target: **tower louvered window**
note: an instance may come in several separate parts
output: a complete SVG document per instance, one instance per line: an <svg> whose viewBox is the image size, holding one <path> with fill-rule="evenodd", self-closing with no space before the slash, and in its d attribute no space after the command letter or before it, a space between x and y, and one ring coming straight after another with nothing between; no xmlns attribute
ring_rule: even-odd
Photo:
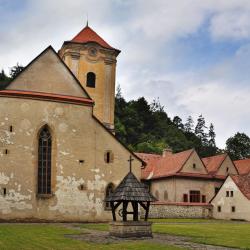
<svg viewBox="0 0 250 250"><path fill-rule="evenodd" d="M39 134L39 138L38 157L38 194L51 194L51 151L52 141L51 134L47 125L45 125L41 130Z"/></svg>

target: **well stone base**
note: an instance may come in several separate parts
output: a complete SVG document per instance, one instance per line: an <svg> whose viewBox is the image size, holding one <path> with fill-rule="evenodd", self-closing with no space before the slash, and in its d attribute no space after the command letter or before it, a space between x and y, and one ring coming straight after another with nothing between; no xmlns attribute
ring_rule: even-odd
<svg viewBox="0 0 250 250"><path fill-rule="evenodd" d="M110 225L110 229L109 231L111 236L113 236L123 238L131 238L136 237L134 238L141 237L152 237L152 231L151 227L152 223L151 222L141 221L130 221L122 222L124 221L120 221L118 222L111 222Z"/></svg>

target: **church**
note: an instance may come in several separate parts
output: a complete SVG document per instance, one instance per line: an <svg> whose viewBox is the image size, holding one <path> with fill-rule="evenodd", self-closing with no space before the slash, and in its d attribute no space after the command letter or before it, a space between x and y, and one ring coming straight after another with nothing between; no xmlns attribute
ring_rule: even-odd
<svg viewBox="0 0 250 250"><path fill-rule="evenodd" d="M132 155L133 161L132 170L136 177L140 179L141 169L146 163L115 138L114 131L115 80L117 57L121 51L112 47L87 25L71 40L65 41L58 53L50 46L29 63L19 75L0 91L0 220L46 221L106 221L111 219L109 204L104 202L105 198L120 182L129 171L129 164L128 160Z"/></svg>

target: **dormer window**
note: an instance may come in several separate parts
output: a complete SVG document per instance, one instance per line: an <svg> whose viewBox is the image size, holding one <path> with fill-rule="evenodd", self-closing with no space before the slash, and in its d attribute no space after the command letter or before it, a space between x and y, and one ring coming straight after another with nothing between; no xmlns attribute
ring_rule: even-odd
<svg viewBox="0 0 250 250"><path fill-rule="evenodd" d="M95 73L91 72L89 72L87 73L86 86L88 87L95 88L96 77Z"/></svg>

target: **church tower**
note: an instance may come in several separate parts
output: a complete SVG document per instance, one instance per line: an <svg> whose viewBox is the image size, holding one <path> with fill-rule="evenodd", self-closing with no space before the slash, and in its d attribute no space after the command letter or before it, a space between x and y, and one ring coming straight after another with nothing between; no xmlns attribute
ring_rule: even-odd
<svg viewBox="0 0 250 250"><path fill-rule="evenodd" d="M64 42L61 49L59 51L59 55L74 74L95 102L94 110L94 114L110 131L114 130L114 117L115 93L116 59L120 52L120 50L113 48L106 42L93 30L87 24L72 40Z"/></svg>

